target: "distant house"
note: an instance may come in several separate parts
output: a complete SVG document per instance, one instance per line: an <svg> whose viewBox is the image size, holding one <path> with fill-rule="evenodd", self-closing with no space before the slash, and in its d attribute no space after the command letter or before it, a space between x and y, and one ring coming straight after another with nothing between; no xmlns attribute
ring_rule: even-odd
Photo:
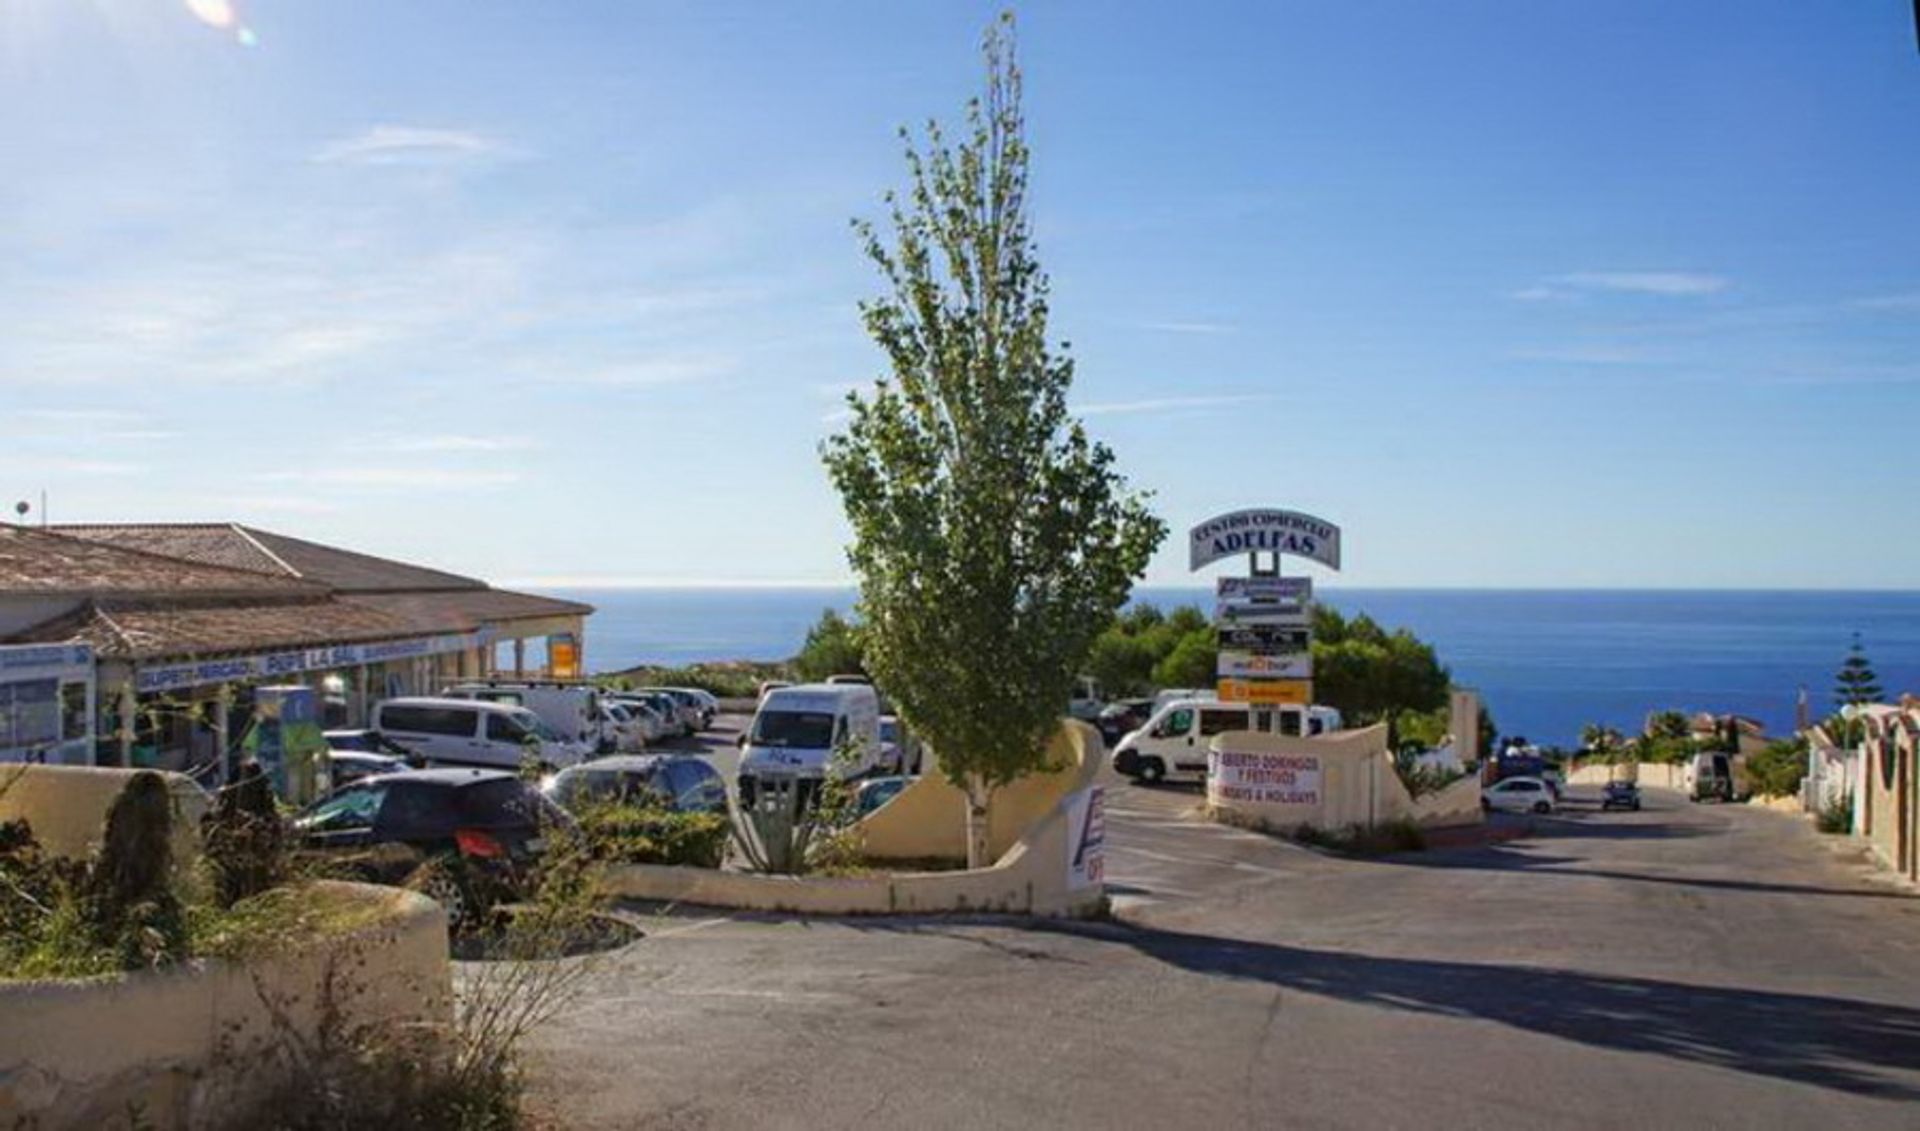
<svg viewBox="0 0 1920 1131"><path fill-rule="evenodd" d="M1712 747L1723 742L1730 726L1736 729L1738 754L1751 755L1764 749L1771 740L1766 732L1764 722L1735 714L1715 714L1700 711L1688 719L1689 738Z"/></svg>
<svg viewBox="0 0 1920 1131"><path fill-rule="evenodd" d="M220 765L247 719L253 686L305 682L321 692L333 725L361 725L379 698L436 690L444 681L527 669L526 641L537 640L578 674L589 605L491 588L477 579L232 524L113 524L33 528L0 524L0 645L84 645L92 648L97 742L89 759L62 748L61 759L188 769Z"/></svg>

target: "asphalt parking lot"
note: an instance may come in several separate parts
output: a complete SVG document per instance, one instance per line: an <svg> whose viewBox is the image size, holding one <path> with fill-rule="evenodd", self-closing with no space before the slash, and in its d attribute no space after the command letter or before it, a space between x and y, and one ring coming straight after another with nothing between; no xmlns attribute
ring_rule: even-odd
<svg viewBox="0 0 1920 1131"><path fill-rule="evenodd" d="M1696 806L1651 789L1642 813L1601 813L1585 804L1537 822L1535 837L1493 846L1357 861L1191 820L1198 794L1115 785L1109 800L1109 868L1117 918L1102 924L1040 924L1006 919L806 920L641 906L645 937L598 960L587 996L532 1042L534 1099L566 1127L1165 1127L1205 1125L1339 1127L1915 1127L1920 1106L1920 902L1865 880L1798 819L1742 807Z"/></svg>

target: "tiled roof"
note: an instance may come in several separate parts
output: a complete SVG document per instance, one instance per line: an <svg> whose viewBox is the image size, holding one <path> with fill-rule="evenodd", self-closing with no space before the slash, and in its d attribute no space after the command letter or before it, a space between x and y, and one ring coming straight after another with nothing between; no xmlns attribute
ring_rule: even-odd
<svg viewBox="0 0 1920 1131"><path fill-rule="evenodd" d="M385 611L420 624L422 631L444 632L455 630L439 626L450 620L461 620L474 627L481 623L498 623L521 619L588 615L594 611L592 606L571 601L495 589L473 591L350 595L346 599Z"/></svg>
<svg viewBox="0 0 1920 1131"><path fill-rule="evenodd" d="M282 575L272 576L252 571L207 564L71 536L59 532L0 523L0 594L72 594L76 593L228 595L324 595L326 587Z"/></svg>
<svg viewBox="0 0 1920 1131"><path fill-rule="evenodd" d="M50 529L70 536L195 562L282 576L300 576L267 551L235 523L155 523L150 524L57 524Z"/></svg>
<svg viewBox="0 0 1920 1131"><path fill-rule="evenodd" d="M483 580L325 545L233 523L195 523L119 524L66 524L53 529L73 536L196 562L316 581L342 592L388 592L486 588Z"/></svg>
<svg viewBox="0 0 1920 1131"><path fill-rule="evenodd" d="M271 603L229 602L191 604L96 601L14 637L17 643L90 643L102 657L136 660L322 646L400 638L419 634L405 619L349 601L329 600Z"/></svg>
<svg viewBox="0 0 1920 1131"><path fill-rule="evenodd" d="M260 545L303 577L326 583L341 592L390 592L461 589L484 590L487 583L474 578L311 542L249 527L239 527Z"/></svg>

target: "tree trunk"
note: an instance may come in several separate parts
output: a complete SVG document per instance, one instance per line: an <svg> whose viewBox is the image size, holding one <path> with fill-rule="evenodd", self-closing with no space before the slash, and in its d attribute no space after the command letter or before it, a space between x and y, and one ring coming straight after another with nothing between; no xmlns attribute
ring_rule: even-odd
<svg viewBox="0 0 1920 1131"><path fill-rule="evenodd" d="M967 865L969 869L981 869L993 864L990 839L989 811L991 790L982 775L969 775L967 786Z"/></svg>

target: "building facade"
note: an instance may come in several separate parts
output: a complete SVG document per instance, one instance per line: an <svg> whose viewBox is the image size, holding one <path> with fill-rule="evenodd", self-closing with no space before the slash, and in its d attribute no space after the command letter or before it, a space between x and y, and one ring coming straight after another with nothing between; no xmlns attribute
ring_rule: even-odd
<svg viewBox="0 0 1920 1131"><path fill-rule="evenodd" d="M300 683L316 689L328 727L361 727L380 698L435 692L447 682L499 674L533 674L525 659L529 641L574 666L553 674L578 676L588 605L492 588L480 580L233 524L126 524L32 528L0 525L0 646L86 646L93 660L91 744L25 747L33 760L161 767L224 777L252 712L252 688Z"/></svg>

